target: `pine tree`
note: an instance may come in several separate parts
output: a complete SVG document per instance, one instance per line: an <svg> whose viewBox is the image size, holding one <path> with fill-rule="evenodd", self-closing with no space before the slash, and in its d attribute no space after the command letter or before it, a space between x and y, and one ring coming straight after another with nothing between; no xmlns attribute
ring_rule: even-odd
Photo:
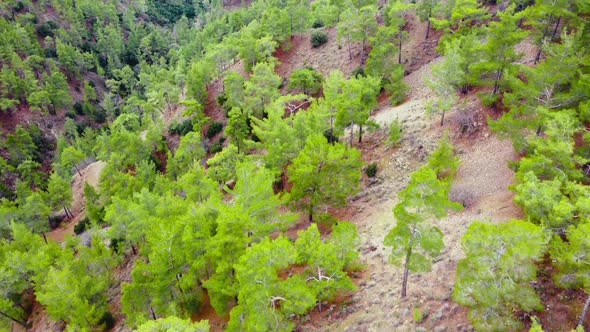
<svg viewBox="0 0 590 332"><path fill-rule="evenodd" d="M496 225L477 222L473 222L467 230L461 241L466 257L458 262L456 279L453 295L454 302L470 307L468 316L475 328L479 330L518 330L522 324L512 315L515 310L531 311L544 308L534 288L528 283L536 278L536 269L535 262L542 258L548 240L541 228L530 223L515 220Z"/></svg>
<svg viewBox="0 0 590 332"><path fill-rule="evenodd" d="M390 263L397 265L403 262L404 269L401 292L401 298L405 297L409 272L427 272L431 270L432 262L440 253L443 247L443 235L439 228L430 222L434 218L441 218L447 215L447 209L460 209L461 205L448 199L448 193L454 173L458 164L458 160L453 154L452 148L447 138L443 138L437 149L432 153L426 165L420 167L411 174L409 185L397 194L399 201L394 208L393 212L397 222L394 228L389 231L384 240L384 245L393 247L390 257Z"/></svg>
<svg viewBox="0 0 590 332"><path fill-rule="evenodd" d="M304 148L294 160L288 169L289 179L294 183L291 192L291 198L297 205L306 209L309 221L312 222L317 209L330 204L336 206L345 205L347 196L354 194L357 190L360 177L361 160L359 151L355 149L347 149L341 144L330 145L324 137L319 135L313 135L308 137Z"/></svg>
<svg viewBox="0 0 590 332"><path fill-rule="evenodd" d="M247 250L236 265L236 278L239 283L238 305L231 310L228 329L232 330L261 331L265 330L284 331L291 331L295 325L287 319L290 314L302 314L315 303L315 297L312 291L308 288L304 279L298 275L291 276L283 280L278 275L278 270L288 267L296 258L296 250L286 237L280 237L272 241L267 237Z"/></svg>
<svg viewBox="0 0 590 332"><path fill-rule="evenodd" d="M253 117L263 118L264 110L265 106L280 96L278 89L281 83L281 78L274 71L274 66L267 63L259 63L254 66L252 74L244 84L245 103L244 109L248 110Z"/></svg>
<svg viewBox="0 0 590 332"><path fill-rule="evenodd" d="M49 179L47 191L48 198L48 202L53 210L61 209L63 208L66 217L72 218L74 217L72 213L69 209L71 205L72 201L72 191L70 183L65 179L60 176L55 172L51 174Z"/></svg>
<svg viewBox="0 0 590 332"><path fill-rule="evenodd" d="M496 95L502 88L507 78L515 74L515 61L521 56L515 52L514 46L526 37L527 32L518 28L517 23L523 13L514 14L514 5L504 11L498 13L499 21L491 21L485 31L487 38L485 43L481 45L483 60L472 65L473 70L481 75L485 73L494 74L492 95Z"/></svg>
<svg viewBox="0 0 590 332"><path fill-rule="evenodd" d="M228 114L228 123L225 128L224 133L231 139L233 144L237 147L237 153L244 152L245 146L245 140L248 138L250 130L248 122L247 114L241 109L237 107L233 107Z"/></svg>
<svg viewBox="0 0 590 332"><path fill-rule="evenodd" d="M559 270L555 277L556 282L560 287L577 288L583 288L586 294L590 294L590 271L586 263L587 258L590 253L590 242L587 235L590 230L590 224L586 221L578 225L569 227L566 234L567 239L565 242L560 236L554 236L550 244L550 252L552 260ZM585 303L584 307L578 321L577 325L582 327L590 304L590 295Z"/></svg>

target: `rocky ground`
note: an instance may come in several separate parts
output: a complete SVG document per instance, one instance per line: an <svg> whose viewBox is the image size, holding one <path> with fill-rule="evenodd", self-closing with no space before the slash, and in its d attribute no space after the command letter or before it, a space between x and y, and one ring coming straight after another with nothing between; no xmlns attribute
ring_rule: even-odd
<svg viewBox="0 0 590 332"><path fill-rule="evenodd" d="M482 107L473 95L464 96L465 103L451 111L444 126L440 128L439 119L426 114L424 106L431 94L421 78L429 73L429 64L406 77L406 82L411 86L408 101L400 106L385 108L375 113L373 119L384 127L397 117L403 124L403 138L398 148L382 144L387 134L381 130L370 135L363 149L363 156L367 162L377 162L379 171L376 179L366 182L366 188L354 197L348 209L341 214L357 225L361 238L361 262L367 266L357 293L324 321L309 324L304 330L347 331L472 331L466 315L466 309L452 302L451 297L457 261L462 257L460 239L470 222L477 220L499 222L520 216L521 212L512 202L512 193L507 189L514 175L507 165L508 161L517 158L509 141L503 140L490 133L485 125ZM392 209L396 202L396 193L408 183L410 174L435 147L440 136L448 129L462 162L452 186L451 199L465 204L465 209L435 222L444 234L445 248L429 273L411 274L409 278L408 295L405 299L400 299L402 268L388 263L389 249L382 244L385 235L395 224ZM414 309L424 314L421 321L414 320ZM467 132L459 134L465 123L469 124Z"/></svg>

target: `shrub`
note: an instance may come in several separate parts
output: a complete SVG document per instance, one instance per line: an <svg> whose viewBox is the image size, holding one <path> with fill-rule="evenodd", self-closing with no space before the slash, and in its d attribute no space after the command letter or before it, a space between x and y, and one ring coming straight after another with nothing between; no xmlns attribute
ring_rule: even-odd
<svg viewBox="0 0 590 332"><path fill-rule="evenodd" d="M206 136L209 138L211 138L217 134L217 133L221 132L223 128L223 124L219 122L215 121L211 123L207 130Z"/></svg>
<svg viewBox="0 0 590 332"><path fill-rule="evenodd" d="M313 22L312 27L312 28L316 29L319 28L324 27L324 23L323 20L319 19L317 19Z"/></svg>
<svg viewBox="0 0 590 332"><path fill-rule="evenodd" d="M212 144L209 147L209 153L214 154L221 151L223 147L222 145L222 141L221 139L217 141L216 141Z"/></svg>
<svg viewBox="0 0 590 332"><path fill-rule="evenodd" d="M377 172L377 163L373 162L374 163L369 164L365 170L366 175L370 178L372 178L376 176Z"/></svg>
<svg viewBox="0 0 590 332"><path fill-rule="evenodd" d="M413 318L416 323L420 323L424 319L424 315L422 311L418 308L414 308L413 311Z"/></svg>
<svg viewBox="0 0 590 332"><path fill-rule="evenodd" d="M112 251L116 253L119 253L122 248L123 248L125 244L125 240L120 238L113 238L110 240L110 244L109 246Z"/></svg>
<svg viewBox="0 0 590 332"><path fill-rule="evenodd" d="M83 105L80 101L76 101L73 106L73 108L78 115L83 115L84 109L83 110Z"/></svg>
<svg viewBox="0 0 590 332"><path fill-rule="evenodd" d="M216 98L217 104L221 106L223 106L226 102L228 98L227 97L225 94L226 93L221 92Z"/></svg>
<svg viewBox="0 0 590 332"><path fill-rule="evenodd" d="M45 48L44 51L45 57L48 58L57 58L57 52L55 48Z"/></svg>
<svg viewBox="0 0 590 332"><path fill-rule="evenodd" d="M81 234L86 230L89 223L89 219L86 217L74 226L74 233L77 235Z"/></svg>
<svg viewBox="0 0 590 332"><path fill-rule="evenodd" d="M358 66L360 67L355 68L352 72L352 76L355 77L359 76L362 77L366 77L366 75L364 69L365 68Z"/></svg>
<svg viewBox="0 0 590 332"><path fill-rule="evenodd" d="M292 72L292 74L290 75L288 87L290 89L298 89L302 90L306 94L314 94L318 92L323 82L323 78L321 74L314 69L309 67L298 69Z"/></svg>
<svg viewBox="0 0 590 332"><path fill-rule="evenodd" d="M183 136L192 131L193 129L192 119L186 119L179 123L178 122L174 122L170 125L169 129L169 133L172 134L178 134L179 136Z"/></svg>
<svg viewBox="0 0 590 332"><path fill-rule="evenodd" d="M25 8L25 5L20 1L13 7L13 11L18 12L19 12Z"/></svg>
<svg viewBox="0 0 590 332"><path fill-rule="evenodd" d="M53 37L54 35L54 30L58 27L56 23L52 21L46 21L38 26L37 29L37 33L40 37L44 38L50 36L48 37Z"/></svg>
<svg viewBox="0 0 590 332"><path fill-rule="evenodd" d="M112 314L108 311L105 311L105 312L98 322L100 324L98 325L103 325L105 331L108 330L112 329L115 325L116 321Z"/></svg>
<svg viewBox="0 0 590 332"><path fill-rule="evenodd" d="M408 90L407 84L403 80L399 80L401 81L387 83L384 87L386 91L390 94L389 100L391 105L397 105L401 103L404 99Z"/></svg>
<svg viewBox="0 0 590 332"><path fill-rule="evenodd" d="M401 137L401 135L402 127L400 122L397 118L392 122L390 123L389 130L389 139L388 139L393 145L397 145L398 144Z"/></svg>
<svg viewBox="0 0 590 332"><path fill-rule="evenodd" d="M335 135L331 129L328 129L323 132L324 137L328 140L329 143L335 143L339 141L337 136Z"/></svg>
<svg viewBox="0 0 590 332"><path fill-rule="evenodd" d="M483 105L487 107L495 107L497 102L499 98L498 96L494 94L490 94L485 92L483 92L479 94L479 96L481 99Z"/></svg>
<svg viewBox="0 0 590 332"><path fill-rule="evenodd" d="M311 33L311 43L312 47L316 48L328 42L328 36L326 32L320 30L316 30Z"/></svg>

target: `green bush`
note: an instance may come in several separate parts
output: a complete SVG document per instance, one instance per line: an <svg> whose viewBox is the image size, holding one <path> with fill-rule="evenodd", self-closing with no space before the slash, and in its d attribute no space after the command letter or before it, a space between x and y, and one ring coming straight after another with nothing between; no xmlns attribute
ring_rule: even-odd
<svg viewBox="0 0 590 332"><path fill-rule="evenodd" d="M418 308L414 308L413 311L413 318L416 323L420 323L424 319L424 315L422 311Z"/></svg>
<svg viewBox="0 0 590 332"><path fill-rule="evenodd" d="M211 123L207 130L206 135L209 138L211 138L223 130L223 124L219 122L215 121Z"/></svg>
<svg viewBox="0 0 590 332"><path fill-rule="evenodd" d="M320 30L316 30L311 33L311 43L312 47L316 48L328 42L328 36L326 32Z"/></svg>
<svg viewBox="0 0 590 332"><path fill-rule="evenodd" d="M88 225L89 225L89 219L86 217L74 226L74 233L77 235L81 234L86 230Z"/></svg>
<svg viewBox="0 0 590 332"><path fill-rule="evenodd" d="M334 143L339 142L339 140L337 136L333 133L332 129L328 129L323 132L324 137L328 140L329 143Z"/></svg>
<svg viewBox="0 0 590 332"><path fill-rule="evenodd" d="M401 135L402 127L400 122L397 118L390 124L389 129L389 139L388 139L393 145L397 145L398 144L401 137Z"/></svg>
<svg viewBox="0 0 590 332"><path fill-rule="evenodd" d="M57 24L55 22L51 21L46 21L38 26L36 30L37 30L37 34L42 38L49 37L53 37L54 35L54 30L58 28Z"/></svg>
<svg viewBox="0 0 590 332"><path fill-rule="evenodd" d="M487 107L495 107L497 102L499 98L498 95L492 94L490 94L486 92L483 92L479 94L479 96L481 99L483 105Z"/></svg>
<svg viewBox="0 0 590 332"><path fill-rule="evenodd" d="M78 115L83 115L84 112L83 105L80 101L76 101L73 106L73 108Z"/></svg>
<svg viewBox="0 0 590 332"><path fill-rule="evenodd" d="M115 326L116 321L112 314L108 311L105 311L105 312L98 322L100 324L98 325L103 325L105 331L110 330Z"/></svg>
<svg viewBox="0 0 590 332"><path fill-rule="evenodd" d="M302 90L306 94L314 94L318 92L323 82L323 78L321 74L314 69L310 67L306 67L304 68L298 69L292 72L289 78L288 89L298 89Z"/></svg>
<svg viewBox="0 0 590 332"><path fill-rule="evenodd" d="M228 98L227 97L224 92L221 92L216 98L217 104L221 106L225 106L224 105L227 101Z"/></svg>
<svg viewBox="0 0 590 332"><path fill-rule="evenodd" d="M365 174L370 178L372 178L376 176L377 172L377 163L373 162L374 163L369 164L365 170Z"/></svg>
<svg viewBox="0 0 590 332"><path fill-rule="evenodd" d="M364 69L365 68L358 66L360 67L355 68L352 72L352 77L356 77L358 76L362 77L366 77L366 75Z"/></svg>
<svg viewBox="0 0 590 332"><path fill-rule="evenodd" d="M169 133L172 134L178 134L179 136L183 136L192 131L193 129L192 119L186 119L179 123L178 122L174 122L170 125L169 129Z"/></svg>
<svg viewBox="0 0 590 332"><path fill-rule="evenodd" d="M319 28L324 27L324 23L323 20L319 19L316 19L313 23L312 28L316 29Z"/></svg>
<svg viewBox="0 0 590 332"><path fill-rule="evenodd" d="M226 140L224 139L226 138L222 137L209 146L209 153L214 154L221 151L223 148L223 142Z"/></svg>

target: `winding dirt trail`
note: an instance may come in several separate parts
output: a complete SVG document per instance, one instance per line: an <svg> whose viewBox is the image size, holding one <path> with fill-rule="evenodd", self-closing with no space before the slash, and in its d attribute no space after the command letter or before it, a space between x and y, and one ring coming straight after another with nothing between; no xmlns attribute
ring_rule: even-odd
<svg viewBox="0 0 590 332"><path fill-rule="evenodd" d="M57 242L63 242L67 236L74 236L74 228L85 216L84 210L85 206L84 185L87 181L93 188L98 188L100 173L106 164L104 161L97 161L90 164L80 171L81 175L77 173L72 177L72 201L71 210L74 217L66 223L62 223L59 227L47 233L47 238Z"/></svg>

